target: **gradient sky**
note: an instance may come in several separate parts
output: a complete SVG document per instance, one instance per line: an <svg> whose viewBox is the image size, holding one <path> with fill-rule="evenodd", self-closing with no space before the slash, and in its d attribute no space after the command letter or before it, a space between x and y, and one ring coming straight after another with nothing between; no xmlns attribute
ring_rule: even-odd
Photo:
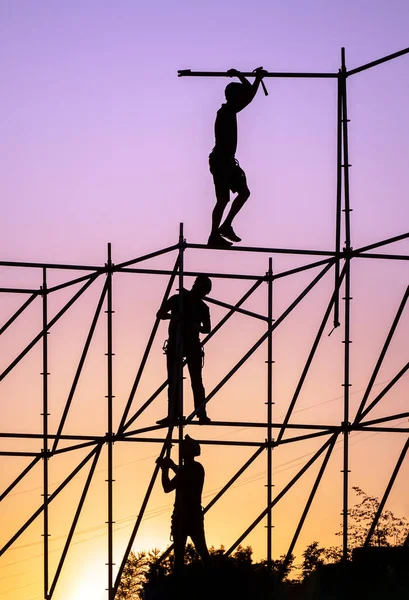
<svg viewBox="0 0 409 600"><path fill-rule="evenodd" d="M347 68L352 68L408 46L409 6L406 1L321 0L277 2L154 0L150 2L87 0L64 2L0 1L0 61L2 77L0 154L2 166L0 260L104 264L107 243L111 241L116 264L177 242L179 222L184 221L187 241L204 243L208 236L215 191L206 161L213 144L213 120L223 99L224 79L177 78L177 69L249 71L261 65L271 71L338 71L341 46L346 47ZM239 118L238 158L246 171L252 196L235 223L246 245L333 250L334 243L336 154L336 82L331 80L268 80L269 97L260 93ZM407 170L409 151L407 108L409 104L409 56L357 75L347 82L351 173L352 245L356 247L407 232L409 219ZM352 409L356 407L408 282L407 262L355 261L352 274ZM166 283L166 278L120 275L114 279L114 331L116 415L121 414ZM102 600L106 584L105 496L106 460L103 454L55 600ZM274 392L276 420L285 413L332 289L332 276L321 282L274 337ZM50 425L57 425L101 287L99 280L50 334ZM292 421L339 424L342 419L342 330L323 341ZM115 445L116 478L115 499L115 561L119 563L158 453L155 444ZM248 471L240 484L209 513L206 521L209 546L230 545L265 506L265 457ZM1 419L5 431L41 431L41 348L35 348L1 385ZM0 560L0 600L39 600L41 596L41 523L35 523ZM213 419L265 420L265 345L208 406ZM365 434L351 435L351 485L359 485L372 495L381 495L404 442L404 435ZM101 322L67 426L67 433L105 433L105 325ZM335 545L340 522L342 450L339 442L296 549L297 556L314 539ZM262 333L264 325L239 315L207 350L205 385L209 392ZM1 510L1 542L5 542L41 502L41 470L39 466L3 503ZM206 446L201 455L206 471L205 497L208 502L250 455L250 451ZM274 556L285 553L318 467L274 511ZM135 549L167 546L172 499L156 485ZM267 269L268 257L193 251L186 258L186 268L263 274ZM51 513L51 572L54 568L85 478L81 474L54 504ZM41 305L35 303L2 339L1 366L6 366L41 327ZM319 446L319 441L282 447L274 456L275 491L279 491ZM374 388L378 392L406 363L409 319L406 311ZM166 377L161 345L166 336L166 324L162 325L135 402L138 406ZM308 273L278 282L274 290L274 314L278 316L313 277ZM407 410L408 377L403 378L373 417ZM42 273L0 268L2 286L39 287ZM387 505L399 515L409 515L407 463ZM233 304L251 284L216 280L212 296ZM201 438L264 439L264 433L211 428L205 433L192 428L191 434ZM52 490L86 452L71 458L64 455L50 465ZM27 465L22 458L1 458L1 490ZM0 323L8 319L23 301L20 294L0 297ZM263 523L246 541L261 559L266 553ZM139 421L145 426L164 414L166 397L164 393ZM307 259L274 256L274 272L305 264ZM265 287L245 306L264 313L267 303ZM61 292L50 300L51 317L70 297L70 292ZM173 256L150 262L163 269L172 265ZM385 251L409 254L407 241ZM214 324L225 312L211 307ZM22 448L21 444L3 442L4 450ZM57 282L67 277L66 273L49 276ZM188 384L186 404L193 405ZM37 442L23 448L38 450Z"/></svg>

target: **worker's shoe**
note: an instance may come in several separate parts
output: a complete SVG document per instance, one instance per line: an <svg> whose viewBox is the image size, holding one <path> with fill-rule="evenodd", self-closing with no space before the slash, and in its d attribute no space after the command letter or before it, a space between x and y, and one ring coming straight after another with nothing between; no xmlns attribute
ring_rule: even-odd
<svg viewBox="0 0 409 600"><path fill-rule="evenodd" d="M166 426L170 426L176 423L176 419L175 419L168 416L166 417L161 419L155 422L159 425Z"/></svg>
<svg viewBox="0 0 409 600"><path fill-rule="evenodd" d="M223 224L219 229L219 234L225 238L226 238L232 242L240 242L241 238L237 236L233 229L231 225L229 225Z"/></svg>
<svg viewBox="0 0 409 600"><path fill-rule="evenodd" d="M225 239L217 232L218 233L212 233L209 237L207 246L211 248L223 249L227 249L231 247L232 243Z"/></svg>

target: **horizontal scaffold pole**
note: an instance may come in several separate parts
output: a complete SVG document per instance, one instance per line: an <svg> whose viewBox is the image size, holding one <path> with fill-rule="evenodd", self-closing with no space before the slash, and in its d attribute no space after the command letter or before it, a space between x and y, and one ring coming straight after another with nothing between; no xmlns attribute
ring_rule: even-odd
<svg viewBox="0 0 409 600"><path fill-rule="evenodd" d="M0 261L0 266L10 267L31 268L37 268L41 269L45 268L49 269L74 270L99 271L104 271L104 268L100 266L74 265L70 264L42 263L31 262L13 261Z"/></svg>
<svg viewBox="0 0 409 600"><path fill-rule="evenodd" d="M330 73L326 72L322 73L316 72L272 72L266 71L263 77L276 78L338 78L338 73ZM193 71L190 69L178 70L178 77L227 77L231 78L227 71ZM257 73L250 71L251 72L244 71L240 73L246 77L254 77Z"/></svg>
<svg viewBox="0 0 409 600"><path fill-rule="evenodd" d="M384 254L372 253L363 253L361 254L355 254L356 258L372 259L389 260L393 260L408 261L409 259L409 255Z"/></svg>
<svg viewBox="0 0 409 600"><path fill-rule="evenodd" d="M286 254L305 255L334 257L338 254L334 251L324 250L317 250L285 248L270 248L262 247L240 246L232 246L227 249L225 248L221 249L210 247L205 244L186 243L186 248L201 249L219 252L222 251L223 253L230 252L245 252Z"/></svg>

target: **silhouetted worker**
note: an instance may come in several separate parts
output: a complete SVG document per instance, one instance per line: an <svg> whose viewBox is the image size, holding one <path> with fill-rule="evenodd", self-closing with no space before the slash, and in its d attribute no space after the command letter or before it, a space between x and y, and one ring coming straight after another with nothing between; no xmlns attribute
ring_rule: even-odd
<svg viewBox="0 0 409 600"><path fill-rule="evenodd" d="M176 489L174 508L171 521L171 533L174 544L174 571L180 571L184 563L184 552L187 539L189 535L204 564L209 565L210 559L205 538L203 513L201 503L201 499L205 473L202 464L195 461L195 457L200 455L200 444L187 434L182 443L182 453L183 465L179 468L170 457L159 459L157 461L162 470L162 485L166 494ZM175 476L171 480L169 476L169 468L175 472Z"/></svg>
<svg viewBox="0 0 409 600"><path fill-rule="evenodd" d="M205 392L202 379L202 365L203 355L199 333L209 333L211 328L209 307L202 299L211 292L212 284L210 278L204 275L198 275L190 291L183 288L182 305L184 314L180 315L180 295L176 294L165 301L157 313L157 317L161 319L170 319L169 330L169 337L166 348L168 383L168 416L158 421L158 424L169 425L175 422L179 415L178 397L179 385L184 384L179 379L178 361L185 357L189 371L194 399L195 410L199 409L197 414L200 424L208 424L211 420L207 417L205 405L201 406L205 400ZM178 327L181 334L181 348L178 348Z"/></svg>
<svg viewBox="0 0 409 600"><path fill-rule="evenodd" d="M227 75L239 77L240 83L235 82L229 83L225 89L226 103L218 110L215 122L215 145L209 157L209 165L214 181L216 197L216 205L212 214L212 227L208 245L217 248L227 248L231 246L231 242L237 242L241 241L232 228L232 221L250 196L250 192L247 185L246 176L235 157L237 146L237 113L246 107L254 98L260 83L266 72L261 67L255 70L255 79L252 85L237 69L230 69ZM230 190L237 193L229 212L222 225L220 226L224 211L230 200Z"/></svg>

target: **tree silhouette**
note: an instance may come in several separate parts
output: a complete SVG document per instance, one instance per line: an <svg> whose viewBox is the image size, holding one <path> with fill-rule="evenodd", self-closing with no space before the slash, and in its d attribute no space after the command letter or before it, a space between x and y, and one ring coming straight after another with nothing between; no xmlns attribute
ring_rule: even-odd
<svg viewBox="0 0 409 600"><path fill-rule="evenodd" d="M314 541L305 549L302 555L303 557L303 561L301 567L304 579L314 571L326 562L326 550L324 547L320 547L318 542Z"/></svg>
<svg viewBox="0 0 409 600"><path fill-rule="evenodd" d="M348 535L351 547L358 547L363 546L372 523L379 508L380 503L378 498L367 494L358 486L354 486L353 489L360 499L349 511L350 523L348 530ZM380 515L369 544L379 546L395 546L403 544L409 528L409 523L406 517L397 517L389 510L383 510ZM342 535L342 532L338 532L337 535Z"/></svg>
<svg viewBox="0 0 409 600"><path fill-rule="evenodd" d="M237 600L250 598L254 600L271 598L273 587L275 598L304 598L305 589L300 588L299 582L291 580L289 576L295 568L301 569L303 582L307 582L313 574L326 565L331 564L335 567L342 564L342 550L340 546L324 547L314 540L302 553L303 560L299 567L294 567L294 555L287 563L284 556L272 561L272 567L269 572L266 560L253 563L252 548L240 546L229 556L225 556L225 547L209 548L213 566L211 576L203 567L192 543L186 544L185 555L185 578L188 588L193 593L188 597L217 599L229 596ZM156 585L161 589L172 580L173 558L169 555L158 564L161 552L157 549L147 552L131 553L126 564L116 596L116 600L141 600L149 595L145 593L147 584ZM351 559L352 549L363 546L372 523L380 505L379 499L369 495L356 485L354 489L358 499L349 512L349 526L348 530L350 553ZM397 517L389 510L382 510L370 542L370 546L385 547L403 545L409 533L409 523L407 517ZM168 599L179 598L179 591L171 588L166 591ZM213 577L220 589L215 590L210 583ZM206 590L209 584L211 590L210 597ZM160 591L158 596L152 595L148 597L160 597ZM335 535L342 535L341 531Z"/></svg>
<svg viewBox="0 0 409 600"><path fill-rule="evenodd" d="M353 489L359 499L349 511L348 539L349 545L349 559L353 549L362 547L365 543L368 533L380 506L379 498L367 494L359 486L354 486ZM369 545L380 547L399 546L403 545L409 533L409 520L405 517L397 517L389 510L382 510L372 536ZM318 542L314 541L303 551L303 561L301 565L302 573L304 578L324 564L341 562L342 557L342 546L332 546L327 548L320 546ZM342 537L342 530L335 534Z"/></svg>
<svg viewBox="0 0 409 600"><path fill-rule="evenodd" d="M115 598L117 600L140 600L143 596L143 588L151 571L153 565L155 565L162 553L157 548L150 551L143 551L136 553L131 551L124 568L118 589ZM165 575L169 573L171 569L169 559L165 559L158 569L161 575Z"/></svg>
<svg viewBox="0 0 409 600"><path fill-rule="evenodd" d="M267 567L267 561L253 562L253 552L250 546L240 546L229 556L225 556L225 550L223 546L217 549L213 547L209 548L213 566L210 573L202 566L200 558L196 552L193 544L188 543L185 550L185 587L190 587L196 598L206 597L205 592L206 586L210 586L214 595L212 582L217 582L218 593L223 595L222 590L226 593L232 593L236 599L245 598L261 599L268 598L272 584L276 585L280 577L286 579L293 566L294 556L284 567L285 557L273 561L271 572ZM141 600L146 597L156 597L155 590L167 588L168 598L179 597L172 586L172 572L173 561L170 555L158 564L158 560L161 554L157 549L147 552L131 553L126 564L116 596L116 600ZM147 591L146 585L150 590L150 595Z"/></svg>

